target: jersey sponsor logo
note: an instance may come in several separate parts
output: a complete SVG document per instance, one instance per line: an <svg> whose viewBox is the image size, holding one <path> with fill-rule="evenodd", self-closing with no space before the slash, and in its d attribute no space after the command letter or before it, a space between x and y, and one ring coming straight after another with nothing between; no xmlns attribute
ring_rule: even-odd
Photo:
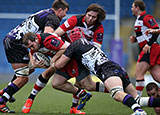
<svg viewBox="0 0 160 115"><path fill-rule="evenodd" d="M67 20L64 22L65 27L67 28L71 27L70 26Z"/></svg>
<svg viewBox="0 0 160 115"><path fill-rule="evenodd" d="M52 45L55 47L59 47L60 43L61 42L56 39L52 39L51 44Z"/></svg>
<svg viewBox="0 0 160 115"><path fill-rule="evenodd" d="M148 21L151 26L153 26L157 23L152 19L151 19Z"/></svg>
<svg viewBox="0 0 160 115"><path fill-rule="evenodd" d="M102 42L103 38L103 33L97 33L97 40L98 42Z"/></svg>

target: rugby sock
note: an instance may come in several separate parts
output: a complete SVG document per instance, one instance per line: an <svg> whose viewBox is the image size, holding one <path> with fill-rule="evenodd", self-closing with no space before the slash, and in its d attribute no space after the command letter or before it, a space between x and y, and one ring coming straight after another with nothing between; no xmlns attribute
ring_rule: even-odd
<svg viewBox="0 0 160 115"><path fill-rule="evenodd" d="M145 85L144 80L145 79L141 80L136 80L136 89L139 96L141 97L142 95L143 90Z"/></svg>
<svg viewBox="0 0 160 115"><path fill-rule="evenodd" d="M148 106L151 107L160 107L160 98L158 98L150 97L149 99Z"/></svg>
<svg viewBox="0 0 160 115"><path fill-rule="evenodd" d="M142 110L140 107L140 105L136 103L136 102L132 96L130 95L126 95L123 100L123 104L127 105L129 107L133 110L135 111L138 110Z"/></svg>
<svg viewBox="0 0 160 115"><path fill-rule="evenodd" d="M33 101L34 99L39 92L45 87L49 79L44 79L41 74L40 74L38 78L37 77L36 85L35 83L34 87L31 92L30 96L28 98L32 99Z"/></svg>
<svg viewBox="0 0 160 115"><path fill-rule="evenodd" d="M73 94L72 104L71 108L74 107L76 107L78 105L79 101L80 98Z"/></svg>
<svg viewBox="0 0 160 115"><path fill-rule="evenodd" d="M141 105L139 106L146 107L160 107L160 98L148 97L141 97L139 102L141 102L139 104Z"/></svg>
<svg viewBox="0 0 160 115"><path fill-rule="evenodd" d="M13 83L11 83L6 89L5 93L3 94L1 98L2 98L2 100L6 103L10 98L11 97L20 89Z"/></svg>
<svg viewBox="0 0 160 115"><path fill-rule="evenodd" d="M12 82L9 82L7 87L3 89L3 92L5 92L7 88L17 77L18 76L14 75L11 81Z"/></svg>
<svg viewBox="0 0 160 115"><path fill-rule="evenodd" d="M78 105L79 99L87 94L87 92L83 89L77 89L79 90L75 93L77 94L73 94L72 104L71 108L74 107L76 107Z"/></svg>
<svg viewBox="0 0 160 115"><path fill-rule="evenodd" d="M78 90L75 95L77 95L75 96L80 98L86 95L88 93L83 89L78 89Z"/></svg>
<svg viewBox="0 0 160 115"><path fill-rule="evenodd" d="M109 93L108 90L107 90L102 82L96 82L96 91L98 92L102 92Z"/></svg>

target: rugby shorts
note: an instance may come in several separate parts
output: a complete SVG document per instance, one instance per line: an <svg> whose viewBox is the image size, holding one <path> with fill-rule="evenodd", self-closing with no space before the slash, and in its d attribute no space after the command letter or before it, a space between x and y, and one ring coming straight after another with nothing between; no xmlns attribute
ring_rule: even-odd
<svg viewBox="0 0 160 115"><path fill-rule="evenodd" d="M97 76L100 80L104 82L104 81L110 77L115 76L120 77L121 81L122 80L124 90L130 83L131 83L129 78L128 75L125 70L116 63L112 61L109 61L97 67Z"/></svg>
<svg viewBox="0 0 160 115"><path fill-rule="evenodd" d="M9 63L23 63L28 64L29 62L29 55L28 57L29 52L27 48L23 45L21 40L13 40L9 38L6 37L4 40L4 43L3 41L6 56Z"/></svg>
<svg viewBox="0 0 160 115"><path fill-rule="evenodd" d="M80 81L87 76L90 75L89 69L88 71L82 64L78 64L76 60L73 58L67 63L67 65L65 67L56 71L56 74L58 74L64 77L68 80L72 78L76 77L76 80L79 81Z"/></svg>

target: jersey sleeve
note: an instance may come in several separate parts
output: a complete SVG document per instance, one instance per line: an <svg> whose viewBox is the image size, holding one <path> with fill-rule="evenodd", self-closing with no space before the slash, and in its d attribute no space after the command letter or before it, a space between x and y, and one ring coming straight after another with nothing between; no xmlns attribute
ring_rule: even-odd
<svg viewBox="0 0 160 115"><path fill-rule="evenodd" d="M143 20L144 25L148 27L148 28L152 28L153 29L159 27L156 21L153 16L149 15L146 15Z"/></svg>
<svg viewBox="0 0 160 115"><path fill-rule="evenodd" d="M56 51L60 50L60 49L64 43L61 39L54 37L51 38L46 40L43 42L43 43L46 48L50 50Z"/></svg>
<svg viewBox="0 0 160 115"><path fill-rule="evenodd" d="M46 18L46 22L45 27L48 26L54 29L55 30L59 27L60 23L60 21L57 16L52 15L48 15Z"/></svg>
<svg viewBox="0 0 160 115"><path fill-rule="evenodd" d="M103 41L104 29L102 25L100 25L95 31L93 37L93 42L95 42L99 44L102 44Z"/></svg>
<svg viewBox="0 0 160 115"><path fill-rule="evenodd" d="M143 20L145 26L147 26L149 28L155 29L159 28L159 27L156 21L153 16L149 15L146 15ZM150 46L157 40L158 34L153 34L151 38L150 39L147 44Z"/></svg>
<svg viewBox="0 0 160 115"><path fill-rule="evenodd" d="M77 22L77 17L75 16L73 16L71 17L64 22L60 27L62 27L60 28L64 30L62 31L66 31L65 32L72 29L76 26Z"/></svg>
<svg viewBox="0 0 160 115"><path fill-rule="evenodd" d="M67 48L64 53L64 55L70 58L75 55L76 52L78 52L78 46L79 40L75 40L77 41L71 43Z"/></svg>

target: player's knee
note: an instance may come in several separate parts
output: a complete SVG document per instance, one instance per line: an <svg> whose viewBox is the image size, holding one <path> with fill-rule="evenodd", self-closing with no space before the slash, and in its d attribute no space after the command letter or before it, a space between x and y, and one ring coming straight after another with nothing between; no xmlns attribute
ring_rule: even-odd
<svg viewBox="0 0 160 115"><path fill-rule="evenodd" d="M61 85L62 86L60 82L53 81L52 83L52 87L55 89L60 89Z"/></svg>
<svg viewBox="0 0 160 115"><path fill-rule="evenodd" d="M84 88L89 91L95 91L96 89L95 90L96 86L94 85L97 85L90 82L82 81L80 83L81 88Z"/></svg>
<svg viewBox="0 0 160 115"><path fill-rule="evenodd" d="M140 80L144 79L144 74L142 74L138 72L136 73L135 74L136 79Z"/></svg>
<svg viewBox="0 0 160 115"><path fill-rule="evenodd" d="M122 91L123 93L123 87L119 86L116 87L113 87L110 91L112 98L113 98L117 101L120 101L121 99L121 95L120 95Z"/></svg>

